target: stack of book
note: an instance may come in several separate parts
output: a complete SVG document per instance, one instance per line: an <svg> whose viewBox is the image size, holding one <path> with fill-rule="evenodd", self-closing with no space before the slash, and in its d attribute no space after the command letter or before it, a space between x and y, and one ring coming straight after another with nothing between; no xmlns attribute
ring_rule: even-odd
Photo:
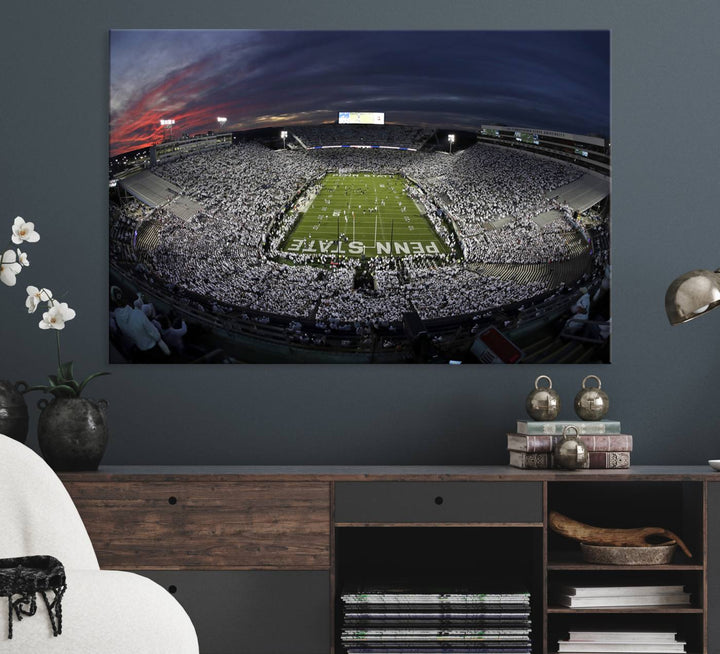
<svg viewBox="0 0 720 654"><path fill-rule="evenodd" d="M652 585L642 586L636 585L614 586L586 586L554 585L551 594L554 602L562 606L573 608L601 608L661 606L690 606L690 594L686 592L683 585Z"/></svg>
<svg viewBox="0 0 720 654"><path fill-rule="evenodd" d="M530 594L525 592L493 594L454 591L446 593L370 589L342 594L343 610L343 624L341 640L349 654L438 654L451 651L456 654L531 654Z"/></svg>
<svg viewBox="0 0 720 654"><path fill-rule="evenodd" d="M588 449L588 462L582 467L593 469L625 469L630 467L630 455L633 445L632 435L621 433L620 421L611 420L593 421L541 421L519 420L515 432L507 433L507 442L511 466L526 469L547 469L555 467L553 458L553 449L563 436L563 431L568 425L578 429L578 436ZM570 434L576 435L571 429Z"/></svg>
<svg viewBox="0 0 720 654"><path fill-rule="evenodd" d="M558 653L591 653L595 654L608 653L624 653L669 654L686 652L686 642L677 639L677 632L670 632L648 631L644 632L626 631L570 631L568 639L559 641L558 646Z"/></svg>

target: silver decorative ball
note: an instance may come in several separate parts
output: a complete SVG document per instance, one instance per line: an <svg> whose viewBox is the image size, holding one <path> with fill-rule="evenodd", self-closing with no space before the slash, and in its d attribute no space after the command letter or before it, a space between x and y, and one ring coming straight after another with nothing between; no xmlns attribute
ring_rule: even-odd
<svg viewBox="0 0 720 654"><path fill-rule="evenodd" d="M526 410L528 414L533 420L542 421L549 421L553 420L558 416L561 406L559 394L552 387L552 381L547 375L540 375L535 381L535 388L528 395L526 401ZM540 387L539 382L544 379L548 381L548 387Z"/></svg>
<svg viewBox="0 0 720 654"><path fill-rule="evenodd" d="M600 420L606 415L609 409L609 399L606 393L601 390L601 380L596 375L588 375L583 380L581 389L576 396L574 402L574 408L577 415L583 420ZM595 388L586 386L586 382L590 379L596 379L598 386Z"/></svg>
<svg viewBox="0 0 720 654"><path fill-rule="evenodd" d="M555 445L554 452L554 463L556 467L572 470L584 467L587 463L588 459L588 451L586 445L579 439L577 427L567 426L563 431L563 438ZM575 430L575 437L569 434L570 430Z"/></svg>

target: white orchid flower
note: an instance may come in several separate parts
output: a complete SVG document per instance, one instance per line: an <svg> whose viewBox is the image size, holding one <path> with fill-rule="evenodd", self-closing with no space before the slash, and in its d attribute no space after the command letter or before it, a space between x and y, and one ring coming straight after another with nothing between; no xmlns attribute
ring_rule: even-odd
<svg viewBox="0 0 720 654"><path fill-rule="evenodd" d="M40 235L34 230L34 223L25 221L22 217L17 216L12 227L12 235L11 239L14 244L19 245L24 241L32 243L36 242L40 239Z"/></svg>
<svg viewBox="0 0 720 654"><path fill-rule="evenodd" d="M22 265L17 262L17 256L15 251L9 249L4 252L0 258L0 281L9 286L14 286L16 283L16 275L20 273L22 269Z"/></svg>
<svg viewBox="0 0 720 654"><path fill-rule="evenodd" d="M29 259L28 258L27 253L23 252L18 248L16 251L17 253L17 262L21 264L22 266L26 267L30 265Z"/></svg>
<svg viewBox="0 0 720 654"><path fill-rule="evenodd" d="M42 319L39 323L39 327L42 329L53 329L60 330L64 329L65 323L75 317L76 313L73 309L69 308L67 303L54 303L47 312L44 313Z"/></svg>
<svg viewBox="0 0 720 654"><path fill-rule="evenodd" d="M25 303L29 313L34 313L40 302L49 302L52 298L52 292L47 288L39 289L34 286L28 286L26 289L28 296Z"/></svg>

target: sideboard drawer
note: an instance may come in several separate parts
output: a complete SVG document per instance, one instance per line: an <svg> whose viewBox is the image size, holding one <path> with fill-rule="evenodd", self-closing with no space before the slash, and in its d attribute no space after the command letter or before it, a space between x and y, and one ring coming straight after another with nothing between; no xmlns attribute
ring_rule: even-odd
<svg viewBox="0 0 720 654"><path fill-rule="evenodd" d="M536 482L340 482L335 484L335 523L455 523L542 524L542 483Z"/></svg>
<svg viewBox="0 0 720 654"><path fill-rule="evenodd" d="M141 480L137 481L67 482L67 487L83 519L102 567L126 569L291 569L302 570L325 569L329 568L330 516L330 492L328 483L280 482L170 482Z"/></svg>

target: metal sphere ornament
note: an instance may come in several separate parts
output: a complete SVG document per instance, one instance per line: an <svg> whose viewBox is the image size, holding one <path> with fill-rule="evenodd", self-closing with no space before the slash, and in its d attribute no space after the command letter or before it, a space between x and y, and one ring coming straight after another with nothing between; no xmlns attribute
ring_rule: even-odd
<svg viewBox="0 0 720 654"><path fill-rule="evenodd" d="M583 420L600 420L606 415L609 409L609 399L606 393L601 390L601 379L595 375L588 375L583 380L581 389L576 396L574 402L574 408L577 415ZM586 386L586 382L591 379L597 380L597 387L590 387Z"/></svg>
<svg viewBox="0 0 720 654"><path fill-rule="evenodd" d="M541 375L536 378L535 383L535 388L528 395L526 401L526 410L528 414L533 420L540 421L549 421L553 420L558 416L561 406L559 394L552 387L552 380L546 375ZM539 382L544 379L548 382L548 387L540 387Z"/></svg>
<svg viewBox="0 0 720 654"><path fill-rule="evenodd" d="M563 469L572 470L585 467L588 461L588 450L584 443L580 440L578 429L571 425L567 425L563 431L563 438L554 446L554 462L555 466ZM575 436L570 436L570 430L574 430Z"/></svg>

